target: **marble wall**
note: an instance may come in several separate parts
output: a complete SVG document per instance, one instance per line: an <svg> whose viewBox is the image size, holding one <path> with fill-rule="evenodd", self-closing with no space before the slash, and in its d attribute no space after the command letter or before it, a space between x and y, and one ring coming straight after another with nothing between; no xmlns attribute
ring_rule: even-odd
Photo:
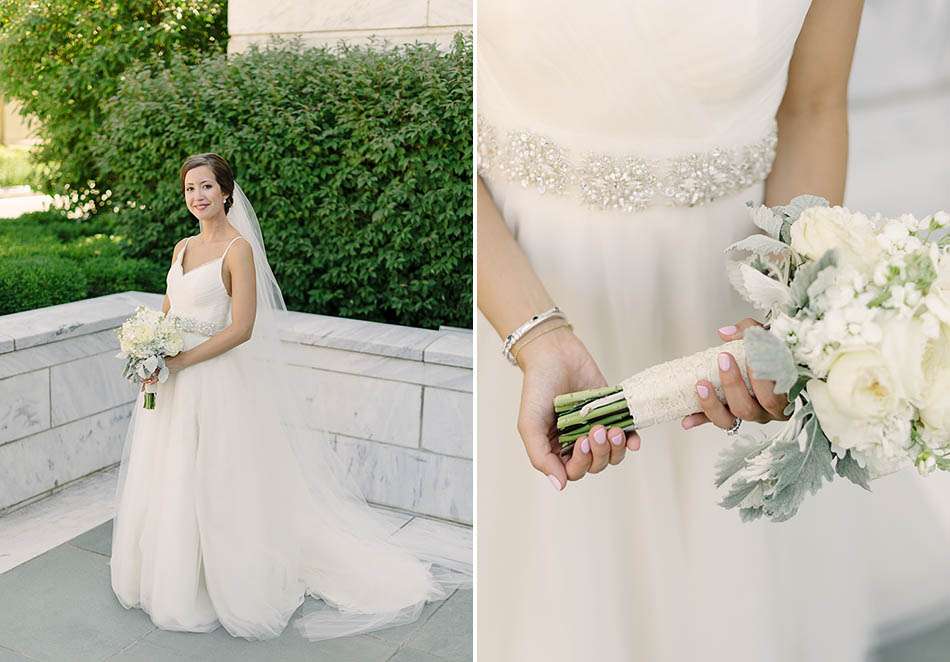
<svg viewBox="0 0 950 662"><path fill-rule="evenodd" d="M453 329L436 331L292 312L282 322L282 340L292 356L296 384L309 404L307 426L328 432L339 456L370 502L467 524L472 524L472 333ZM160 295L129 292L0 317L0 513L42 497L69 482L115 465L120 460L136 389L122 379L114 329L140 304L161 308Z"/></svg>
<svg viewBox="0 0 950 662"><path fill-rule="evenodd" d="M451 43L453 35L458 31L471 32L473 21L473 0L323 0L319 2L309 2L298 0L274 0L268 3L262 3L251 0L230 0L228 5L229 53L243 51L252 43L265 44L272 34L286 39L298 36L308 46L332 45L341 41L360 44L376 40L385 40L391 43L404 43L418 41L434 42L444 47Z"/></svg>

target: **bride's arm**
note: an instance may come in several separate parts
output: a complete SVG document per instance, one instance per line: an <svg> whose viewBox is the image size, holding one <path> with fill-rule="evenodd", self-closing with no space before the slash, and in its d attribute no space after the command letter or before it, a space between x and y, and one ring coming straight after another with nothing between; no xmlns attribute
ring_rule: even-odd
<svg viewBox="0 0 950 662"><path fill-rule="evenodd" d="M230 273L231 289L231 324L207 340L194 347L166 360L166 364L171 372L175 372L219 355L249 340L252 334L256 312L256 277L251 249L247 241L236 241L228 252L225 263Z"/></svg>
<svg viewBox="0 0 950 662"><path fill-rule="evenodd" d="M842 205L847 171L848 144L847 88L863 4L863 0L813 0L796 43L789 67L787 88L777 114L779 137L775 162L765 186L765 204L771 206L785 204L798 195L807 193L823 196L833 205ZM725 390L726 402L722 403L713 393L712 385L704 380L697 383L706 394L698 399L703 411L683 418L682 425L687 429L711 422L724 429L729 429L737 418L750 421L788 420L783 412L788 399L774 395L774 381L752 379L753 395L745 386L732 356L720 372L720 378ZM719 330L720 337L727 342L743 337L744 329L758 323L750 318Z"/></svg>
<svg viewBox="0 0 950 662"><path fill-rule="evenodd" d="M863 4L863 0L813 0L796 43L789 67L788 84L777 114L778 128L778 142L775 162L766 183L765 204L770 206L787 203L791 198L804 193L820 195L836 206L843 202L848 156L848 128L847 91L853 55Z"/></svg>
<svg viewBox="0 0 950 662"><path fill-rule="evenodd" d="M557 489L564 489L568 480L576 480L588 473L598 473L608 464L616 464L622 460L626 448L638 450L640 441L635 432L626 437L621 429L596 426L589 439L579 439L569 460L563 462L558 453L558 445L554 433L553 399L557 394L606 385L605 378L580 340L568 328L557 328L564 320L556 319L542 323L514 346L519 366L525 372L517 428L533 467L548 476ZM552 307L554 303L505 223L485 185L479 178L477 188L478 219L477 226L477 292L479 309L503 339L529 318ZM619 439L617 443L607 443L607 437Z"/></svg>

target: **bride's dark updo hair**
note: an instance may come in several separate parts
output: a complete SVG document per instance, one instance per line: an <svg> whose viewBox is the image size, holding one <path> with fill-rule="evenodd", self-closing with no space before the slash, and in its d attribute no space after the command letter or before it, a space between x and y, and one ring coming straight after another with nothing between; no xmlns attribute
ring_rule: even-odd
<svg viewBox="0 0 950 662"><path fill-rule="evenodd" d="M215 153L203 153L190 156L185 160L180 170L180 188L184 196L185 179L187 172L197 167L206 166L211 169L217 182L222 190L228 194L224 204L226 214L234 203L233 195L234 189L234 173L226 159Z"/></svg>

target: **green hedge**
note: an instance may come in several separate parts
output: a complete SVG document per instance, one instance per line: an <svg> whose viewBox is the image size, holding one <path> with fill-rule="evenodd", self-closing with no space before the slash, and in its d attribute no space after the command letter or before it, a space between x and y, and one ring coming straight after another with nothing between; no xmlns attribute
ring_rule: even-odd
<svg viewBox="0 0 950 662"><path fill-rule="evenodd" d="M424 327L472 325L472 42L459 35L448 53L424 44L382 48L356 47L305 49L297 42L273 42L269 49L209 58L196 67L176 58L167 69L144 64L128 72L118 94L106 106L106 119L93 143L98 169L113 182L113 202L119 233L129 238L129 255L167 265L176 240L198 232L197 222L187 211L179 188L178 168L188 154L212 151L227 157L259 217L271 262L290 309Z"/></svg>
<svg viewBox="0 0 950 662"><path fill-rule="evenodd" d="M104 214L87 221L68 220L61 211L27 213L13 220L0 220L0 315L129 290L164 292L164 281L168 263L157 264L149 260L128 258L123 255L122 241L118 236L108 234L109 220Z"/></svg>
<svg viewBox="0 0 950 662"><path fill-rule="evenodd" d="M0 259L0 315L73 301L85 298L86 290L86 282L82 269L74 260L48 255L36 255L14 260Z"/></svg>
<svg viewBox="0 0 950 662"><path fill-rule="evenodd" d="M33 160L37 167L29 183L39 190L68 197L74 209L97 210L112 183L97 170L92 155L92 136L104 119L102 104L117 92L124 71L138 61L168 64L174 55L196 63L206 54L224 52L227 40L227 4L225 0L144 0L117 2L109 0L0 0L0 95L19 100L24 113L39 120L38 132L43 141L33 149Z"/></svg>

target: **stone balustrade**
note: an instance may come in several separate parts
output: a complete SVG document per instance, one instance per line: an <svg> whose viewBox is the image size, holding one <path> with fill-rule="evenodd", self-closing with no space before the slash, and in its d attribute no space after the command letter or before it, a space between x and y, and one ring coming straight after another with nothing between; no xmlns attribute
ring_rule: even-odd
<svg viewBox="0 0 950 662"><path fill-rule="evenodd" d="M368 498L374 503L467 524L472 524L472 332L447 329L436 331L289 311L282 320L282 340L290 350L297 384L313 407L306 425L329 431L335 449ZM137 389L123 379L115 330L139 305L161 308L161 295L136 292L126 292L0 317L0 513L31 502L75 480L115 465L120 457ZM317 398L323 415L317 416Z"/></svg>

